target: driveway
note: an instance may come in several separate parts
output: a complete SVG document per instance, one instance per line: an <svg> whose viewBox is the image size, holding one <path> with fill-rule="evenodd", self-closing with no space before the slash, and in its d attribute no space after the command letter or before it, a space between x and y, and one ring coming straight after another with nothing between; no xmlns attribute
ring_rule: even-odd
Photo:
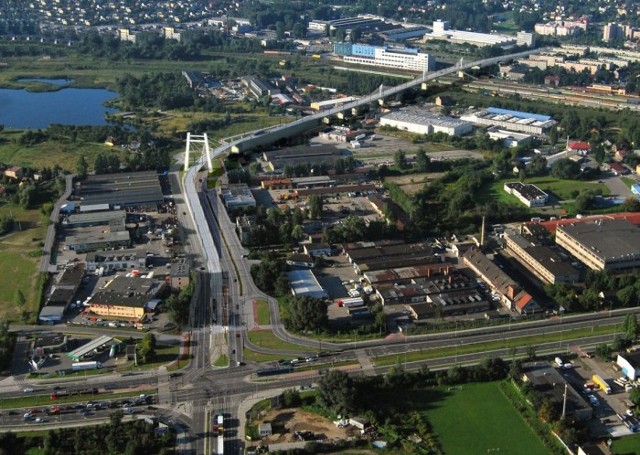
<svg viewBox="0 0 640 455"><path fill-rule="evenodd" d="M602 181L607 187L610 191L612 195L616 195L620 197L625 198L629 197L633 195L630 190L620 177L612 174L607 173L602 176ZM630 175L629 178L636 178Z"/></svg>

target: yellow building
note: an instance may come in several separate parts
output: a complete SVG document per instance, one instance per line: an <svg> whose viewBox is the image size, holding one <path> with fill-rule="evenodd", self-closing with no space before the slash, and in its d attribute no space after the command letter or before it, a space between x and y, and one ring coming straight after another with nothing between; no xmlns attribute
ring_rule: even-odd
<svg viewBox="0 0 640 455"><path fill-rule="evenodd" d="M146 278L117 276L110 281L92 297L89 303L89 309L91 313L103 317L113 319L124 319L134 321L140 321L146 313L154 311L153 301L166 288L166 283L158 280Z"/></svg>

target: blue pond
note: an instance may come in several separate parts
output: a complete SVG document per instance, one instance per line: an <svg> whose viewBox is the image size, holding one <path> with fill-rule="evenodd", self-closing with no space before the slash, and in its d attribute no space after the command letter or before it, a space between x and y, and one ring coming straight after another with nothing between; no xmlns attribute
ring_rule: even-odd
<svg viewBox="0 0 640 455"><path fill-rule="evenodd" d="M21 78L16 80L16 82L23 83L27 83L31 82L42 83L58 86L63 86L71 84L75 80L71 79L67 79L63 78L58 79L38 78Z"/></svg>
<svg viewBox="0 0 640 455"><path fill-rule="evenodd" d="M108 124L104 117L107 112L111 113L117 110L109 109L103 105L106 101L117 97L117 93L103 89L87 89L65 88L64 89L52 92L29 92L25 90L5 89L0 89L0 123L7 128L16 128L45 129L51 124L80 125L104 125Z"/></svg>

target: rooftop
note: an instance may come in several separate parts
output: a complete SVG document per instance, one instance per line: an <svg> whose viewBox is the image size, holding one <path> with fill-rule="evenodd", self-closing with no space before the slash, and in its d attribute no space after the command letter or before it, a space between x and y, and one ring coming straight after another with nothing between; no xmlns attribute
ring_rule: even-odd
<svg viewBox="0 0 640 455"><path fill-rule="evenodd" d="M143 307L161 291L165 284L157 280L138 277L132 277L116 276L94 295L89 303L92 305L107 305L137 307Z"/></svg>
<svg viewBox="0 0 640 455"><path fill-rule="evenodd" d="M125 220L126 216L126 212L123 210L116 210L112 211L92 212L87 213L73 214L69 215L63 222L63 224L75 225L78 224L96 224L107 223L114 221Z"/></svg>
<svg viewBox="0 0 640 455"><path fill-rule="evenodd" d="M518 192L521 196L528 200L534 200L539 198L548 197L547 193L541 190L537 186L530 184L525 184L518 182L510 182L503 185L513 190Z"/></svg>
<svg viewBox="0 0 640 455"><path fill-rule="evenodd" d="M569 236L575 241L604 261L608 261L631 260L635 258L640 258L640 228L630 222L623 220L599 220L558 226L558 230L563 232Z"/></svg>
<svg viewBox="0 0 640 455"><path fill-rule="evenodd" d="M308 270L295 270L287 273L291 288L295 296L302 297L308 296L319 299L327 297L327 294L317 280L312 271Z"/></svg>
<svg viewBox="0 0 640 455"><path fill-rule="evenodd" d="M402 122L423 125L434 125L444 127L454 128L459 126L468 125L468 122L462 121L462 120L430 113L425 111L410 110L402 109L404 110L395 111L385 115L381 118Z"/></svg>
<svg viewBox="0 0 640 455"><path fill-rule="evenodd" d="M76 195L80 197L82 205L104 204L117 205L129 205L159 203L163 201L163 195L158 176L155 171L94 175L88 176L86 180L77 186Z"/></svg>

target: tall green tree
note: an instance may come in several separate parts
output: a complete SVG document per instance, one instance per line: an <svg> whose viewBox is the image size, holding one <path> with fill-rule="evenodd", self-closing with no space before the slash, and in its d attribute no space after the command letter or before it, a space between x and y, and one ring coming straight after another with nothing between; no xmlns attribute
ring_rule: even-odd
<svg viewBox="0 0 640 455"><path fill-rule="evenodd" d="M327 304L322 300L309 297L297 298L291 300L289 308L289 316L286 321L289 328L298 331L313 331L325 329L328 321L328 312Z"/></svg>
<svg viewBox="0 0 640 455"><path fill-rule="evenodd" d="M638 324L637 318L635 314L628 314L625 319L623 323L623 328L624 338L627 342L632 343L637 339L640 334L640 328Z"/></svg>
<svg viewBox="0 0 640 455"><path fill-rule="evenodd" d="M80 180L84 180L87 176L88 172L88 163L84 154L82 154L78 157L76 165L76 171L77 175Z"/></svg>
<svg viewBox="0 0 640 455"><path fill-rule="evenodd" d="M318 392L317 399L322 406L336 414L344 416L355 409L355 392L352 379L344 372L339 370L331 370L318 381Z"/></svg>

